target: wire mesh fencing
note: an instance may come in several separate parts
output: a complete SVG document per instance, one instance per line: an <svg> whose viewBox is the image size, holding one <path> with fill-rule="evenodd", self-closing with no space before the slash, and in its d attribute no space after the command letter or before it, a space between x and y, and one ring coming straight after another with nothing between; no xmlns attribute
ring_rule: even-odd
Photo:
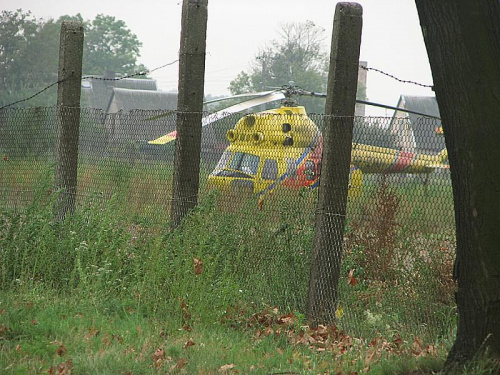
<svg viewBox="0 0 500 375"><path fill-rule="evenodd" d="M80 287L84 280L105 281L109 295L137 295L154 310L176 312L187 325L186 309L219 318L230 319L230 311L268 307L305 316L313 288L335 288L327 305L336 324L354 336L369 337L407 335L432 341L451 334L455 326L454 283L451 275L455 244L453 198L443 136L435 119L420 118L413 124L409 118L354 118L352 150L343 163L350 167L347 186L329 194L347 204L346 211L318 209L318 190L332 185L321 179L326 147L345 134L329 133L330 140L323 138L328 122L324 115L307 115L300 106L254 114L225 116L202 128L198 205L175 231L169 229L175 154L175 137L161 144L148 143L176 130L176 112L136 111L111 113L90 109L79 109L80 117L75 215L84 217L68 233L69 238L40 246L42 240L25 240L25 249L13 245L14 213L21 213L18 229L34 215L50 220L50 207L55 191L54 170L63 160L57 160L59 109L51 108L3 109L0 113L0 204L3 214L0 241L5 261L27 264L24 272L22 266L2 269L2 287L28 274L37 280L57 285L54 277L71 287ZM58 247L71 273L50 272L16 253L22 251L36 259L42 248ZM312 260L325 263L323 269L332 272L323 284L311 285ZM342 215L341 243L334 243L334 218ZM327 253L318 258L311 257L314 241L323 241ZM331 229L318 238L315 229L322 217ZM48 208L47 215L34 212L45 203ZM55 250L43 254L52 259Z"/></svg>

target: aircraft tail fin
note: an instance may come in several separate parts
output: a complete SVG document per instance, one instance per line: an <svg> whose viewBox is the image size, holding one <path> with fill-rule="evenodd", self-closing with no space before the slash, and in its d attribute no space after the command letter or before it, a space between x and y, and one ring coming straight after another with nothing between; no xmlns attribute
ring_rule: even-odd
<svg viewBox="0 0 500 375"><path fill-rule="evenodd" d="M177 131L173 131L169 133L154 140L147 142L150 144L163 145L175 140L177 137Z"/></svg>
<svg viewBox="0 0 500 375"><path fill-rule="evenodd" d="M431 168L435 168L448 169L449 167L448 162L447 164L448 154L446 148L436 155L431 157L431 163L427 164L427 167Z"/></svg>

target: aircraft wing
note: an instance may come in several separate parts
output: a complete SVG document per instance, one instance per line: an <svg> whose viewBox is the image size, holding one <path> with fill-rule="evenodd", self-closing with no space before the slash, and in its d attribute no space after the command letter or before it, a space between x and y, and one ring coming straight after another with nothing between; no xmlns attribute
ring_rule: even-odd
<svg viewBox="0 0 500 375"><path fill-rule="evenodd" d="M203 127L228 116L251 108L260 105L279 100L284 99L285 95L280 91L272 91L253 99L242 102L205 116L202 119L202 127ZM171 142L177 138L177 131L173 131L154 140L147 142L150 144L162 145Z"/></svg>

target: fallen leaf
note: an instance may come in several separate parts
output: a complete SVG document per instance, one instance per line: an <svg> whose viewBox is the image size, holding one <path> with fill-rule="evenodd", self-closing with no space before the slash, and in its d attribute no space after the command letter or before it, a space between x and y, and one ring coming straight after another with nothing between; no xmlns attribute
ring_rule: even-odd
<svg viewBox="0 0 500 375"><path fill-rule="evenodd" d="M412 351L414 355L418 356L422 353L423 349L423 340L418 337L416 337L413 342L412 345Z"/></svg>
<svg viewBox="0 0 500 375"><path fill-rule="evenodd" d="M230 370L234 369L236 365L234 364L228 364L221 366L218 370L219 373L223 374L227 374Z"/></svg>
<svg viewBox="0 0 500 375"><path fill-rule="evenodd" d="M57 349L56 351L59 356L62 357L63 355L67 353L67 349L62 343Z"/></svg>
<svg viewBox="0 0 500 375"><path fill-rule="evenodd" d="M180 306L183 313L183 317L185 321L188 321L190 318L191 317L189 311L188 312L188 307L185 301L181 299L180 302Z"/></svg>
<svg viewBox="0 0 500 375"><path fill-rule="evenodd" d="M284 315L279 318L277 322L279 324L293 324L294 320L294 316L293 313L289 313L289 314Z"/></svg>
<svg viewBox="0 0 500 375"><path fill-rule="evenodd" d="M398 336L393 340L394 345L399 349L403 343L402 337Z"/></svg>
<svg viewBox="0 0 500 375"><path fill-rule="evenodd" d="M170 373L181 369L186 366L188 362L187 359L183 358L179 358L175 364L170 367L169 372Z"/></svg>
<svg viewBox="0 0 500 375"><path fill-rule="evenodd" d="M152 354L151 359L153 360L156 367L160 367L163 363L165 359L165 351L161 348L157 348L155 352L155 353Z"/></svg>
<svg viewBox="0 0 500 375"><path fill-rule="evenodd" d="M98 335L100 331L95 328L96 327L91 326L89 329L89 333L91 337L94 337Z"/></svg>
<svg viewBox="0 0 500 375"><path fill-rule="evenodd" d="M73 363L71 359L68 360L60 364L59 363L58 371L59 375L71 375L73 367Z"/></svg>
<svg viewBox="0 0 500 375"><path fill-rule="evenodd" d="M183 348L185 348L185 349L195 345L194 341L191 339L190 339L183 344Z"/></svg>
<svg viewBox="0 0 500 375"><path fill-rule="evenodd" d="M200 275L203 271L203 264L202 260L194 258L193 257L194 267L194 271L195 275Z"/></svg>
<svg viewBox="0 0 500 375"><path fill-rule="evenodd" d="M344 314L344 312L343 307L339 305L336 310L335 313L335 315L337 319L341 319Z"/></svg>
<svg viewBox="0 0 500 375"><path fill-rule="evenodd" d="M348 284L352 286L355 286L357 284L357 280L354 276L354 269L351 269L349 273L349 279Z"/></svg>

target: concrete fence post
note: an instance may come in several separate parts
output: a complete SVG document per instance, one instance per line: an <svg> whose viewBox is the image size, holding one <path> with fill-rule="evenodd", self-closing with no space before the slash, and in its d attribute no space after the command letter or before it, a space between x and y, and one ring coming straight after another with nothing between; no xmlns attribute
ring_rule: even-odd
<svg viewBox="0 0 500 375"><path fill-rule="evenodd" d="M176 126L177 136L175 147L174 170L171 209L170 215L172 227L177 227L189 210L196 206L198 198L201 144L201 123L203 107L206 45L206 35L208 12L208 0L184 0L182 12L179 69L177 120Z"/></svg>
<svg viewBox="0 0 500 375"><path fill-rule="evenodd" d="M61 220L66 216L67 212L74 212L77 183L78 147L80 115L80 105L83 49L84 32L83 23L76 21L63 21L60 34L60 44L58 78L57 109L58 133L55 179L55 188L61 192L56 209L57 218Z"/></svg>
<svg viewBox="0 0 500 375"><path fill-rule="evenodd" d="M323 146L322 167L315 225L315 234L311 260L310 276L307 303L307 316L311 324L328 324L334 321L337 304L343 244L349 178L357 84L362 25L362 7L356 3L337 3L333 27L323 137Z"/></svg>

